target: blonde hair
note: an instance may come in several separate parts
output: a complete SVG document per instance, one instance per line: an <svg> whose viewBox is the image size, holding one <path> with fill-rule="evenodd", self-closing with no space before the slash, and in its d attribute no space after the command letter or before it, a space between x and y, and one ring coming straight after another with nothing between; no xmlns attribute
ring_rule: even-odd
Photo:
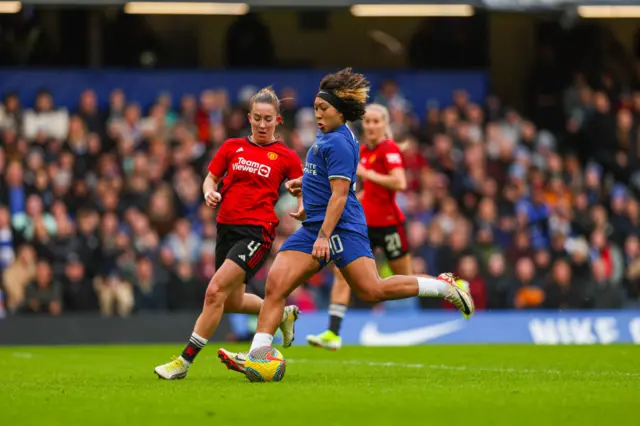
<svg viewBox="0 0 640 426"><path fill-rule="evenodd" d="M390 115L387 107L383 106L384 105L373 103L375 104L370 104L366 106L366 112L372 111L377 112L381 115L383 120L385 124L385 137L392 140L393 136L392 131L390 123Z"/></svg>
<svg viewBox="0 0 640 426"><path fill-rule="evenodd" d="M268 86L261 89L253 95L251 99L249 105L251 109L255 103L264 103L272 105L276 109L276 113L279 114L280 112L280 100L271 86Z"/></svg>

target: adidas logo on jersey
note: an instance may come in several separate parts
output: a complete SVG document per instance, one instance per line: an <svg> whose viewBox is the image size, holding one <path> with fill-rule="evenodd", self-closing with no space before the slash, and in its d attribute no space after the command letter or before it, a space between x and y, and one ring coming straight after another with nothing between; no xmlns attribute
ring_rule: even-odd
<svg viewBox="0 0 640 426"><path fill-rule="evenodd" d="M238 256L242 261L246 261L246 256L243 254Z"/></svg>
<svg viewBox="0 0 640 426"><path fill-rule="evenodd" d="M244 150L241 146L236 152L236 153L244 151Z"/></svg>

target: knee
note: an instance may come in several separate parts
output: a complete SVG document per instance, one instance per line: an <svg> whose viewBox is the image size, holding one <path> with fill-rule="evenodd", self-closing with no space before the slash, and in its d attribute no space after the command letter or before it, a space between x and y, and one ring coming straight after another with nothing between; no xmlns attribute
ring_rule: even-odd
<svg viewBox="0 0 640 426"><path fill-rule="evenodd" d="M281 276L277 273L272 275L270 274L267 280L265 287L265 299L278 299L287 297L287 291L286 286L282 285L285 281L285 277Z"/></svg>
<svg viewBox="0 0 640 426"><path fill-rule="evenodd" d="M363 301L369 303L377 303L385 300L385 298L382 289L375 282L366 286L359 286L358 290L355 291L358 297Z"/></svg>
<svg viewBox="0 0 640 426"><path fill-rule="evenodd" d="M206 291L205 296L205 306L223 306L227 298L227 295L223 287L214 281L212 281L209 285Z"/></svg>

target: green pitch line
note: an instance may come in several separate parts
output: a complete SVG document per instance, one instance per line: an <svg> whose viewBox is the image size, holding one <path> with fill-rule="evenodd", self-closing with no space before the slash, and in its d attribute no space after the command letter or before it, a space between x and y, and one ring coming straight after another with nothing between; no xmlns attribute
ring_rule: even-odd
<svg viewBox="0 0 640 426"><path fill-rule="evenodd" d="M547 347L525 346L427 346L403 348L376 348L348 347L335 353L306 347L294 347L282 352L289 362L284 380L279 383L251 384L240 374L227 371L215 356L217 346L213 343L204 349L185 380L173 382L157 380L152 369L180 352L182 346L26 347L0 347L0 424L27 426L117 425L279 425L295 424L314 425L471 425L475 426L576 425L638 425L636 406L640 400L640 346L597 346ZM242 349L246 346L230 345L228 349Z"/></svg>

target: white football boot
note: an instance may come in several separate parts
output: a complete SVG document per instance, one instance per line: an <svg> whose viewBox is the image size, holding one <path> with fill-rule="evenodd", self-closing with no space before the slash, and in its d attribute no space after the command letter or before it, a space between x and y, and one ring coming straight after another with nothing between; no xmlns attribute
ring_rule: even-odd
<svg viewBox="0 0 640 426"><path fill-rule="evenodd" d="M444 297L444 299L454 304L467 319L471 317L475 310L473 299L469 292L468 283L464 280L458 279L453 273L443 273L438 276L437 279L447 283L449 285L447 293Z"/></svg>
<svg viewBox="0 0 640 426"><path fill-rule="evenodd" d="M181 357L176 357L171 362L159 366L154 369L155 374L157 375L159 379L172 380L176 380L183 379L186 377L190 364L185 360Z"/></svg>
<svg viewBox="0 0 640 426"><path fill-rule="evenodd" d="M295 323L299 316L299 309L296 305L285 306L283 317L279 327L282 333L282 344L284 348L290 347L295 337Z"/></svg>
<svg viewBox="0 0 640 426"><path fill-rule="evenodd" d="M227 369L235 371L244 374L245 372L245 364L247 359L248 353L244 352L240 352L236 353L228 351L224 348L218 349L218 357L222 363L226 365Z"/></svg>
<svg viewBox="0 0 640 426"><path fill-rule="evenodd" d="M327 349L332 351L336 351L341 348L342 342L341 336L336 335L332 330L328 330L318 335L307 335L307 341L311 346Z"/></svg>

